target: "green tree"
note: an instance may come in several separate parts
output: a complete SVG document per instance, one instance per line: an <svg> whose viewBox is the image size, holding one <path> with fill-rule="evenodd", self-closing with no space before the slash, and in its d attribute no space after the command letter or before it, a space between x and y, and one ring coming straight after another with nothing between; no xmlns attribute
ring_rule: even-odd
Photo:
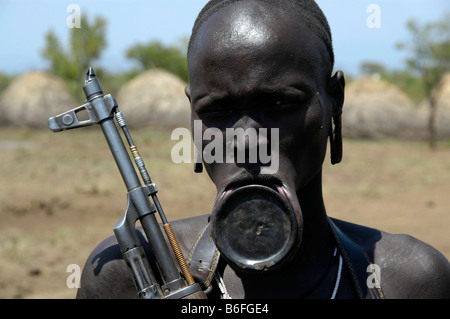
<svg viewBox="0 0 450 319"><path fill-rule="evenodd" d="M1 72L0 73L0 92L2 92L8 86L11 81L11 78L5 74Z"/></svg>
<svg viewBox="0 0 450 319"><path fill-rule="evenodd" d="M53 30L49 30L45 37L45 46L42 52L42 56L50 62L50 69L51 73L62 78L66 83L71 92L78 98L83 99L82 92L80 85L84 79L85 73L88 68L94 60L99 58L103 49L107 46L105 37L106 29L106 19L97 16L92 23L85 16L81 28L74 28L70 29L70 43L67 49L63 48ZM96 67L95 69L97 73L101 73L100 69Z"/></svg>
<svg viewBox="0 0 450 319"><path fill-rule="evenodd" d="M433 92L433 90L442 78L443 74L450 71L450 13L446 13L442 20L421 25L415 20L411 20L406 24L411 36L410 42L403 42L396 45L399 49L408 51L411 57L406 60L407 67L413 75L421 77L423 84L423 89L428 99L430 107L430 114L428 122L429 136L429 143L431 148L434 148L436 139L436 130L435 126L436 110L436 102Z"/></svg>
<svg viewBox="0 0 450 319"><path fill-rule="evenodd" d="M188 82L187 67L187 60L185 52L183 48L172 45L173 46L167 46L158 41L153 41L146 44L136 44L128 49L126 53L127 58L136 61L141 69L145 70L153 68L162 68L180 77L183 81Z"/></svg>
<svg viewBox="0 0 450 319"><path fill-rule="evenodd" d="M399 87L417 104L427 98L427 92L425 91L424 84L422 77L416 75L406 69L407 70L394 70L389 73L389 81Z"/></svg>
<svg viewBox="0 0 450 319"><path fill-rule="evenodd" d="M424 89L424 85L422 77L415 74L409 69L401 70L391 70L386 68L383 64L377 62L368 61L361 63L360 68L361 74L371 76L376 74L383 80L394 84L404 91L413 101L417 103L421 101L427 97L426 93Z"/></svg>

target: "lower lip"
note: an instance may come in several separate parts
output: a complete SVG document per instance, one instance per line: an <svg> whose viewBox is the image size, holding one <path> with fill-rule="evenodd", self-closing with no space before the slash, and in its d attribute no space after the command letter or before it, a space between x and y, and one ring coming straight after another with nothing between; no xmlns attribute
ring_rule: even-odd
<svg viewBox="0 0 450 319"><path fill-rule="evenodd" d="M290 202L288 197L283 187L280 185L273 183L275 184L265 185L265 186L269 187L275 190L276 191L287 200ZM224 190L218 199L217 197L217 203L221 202L224 198L234 190L238 188L247 185L240 185L242 186L234 187ZM252 184L247 184L250 185Z"/></svg>

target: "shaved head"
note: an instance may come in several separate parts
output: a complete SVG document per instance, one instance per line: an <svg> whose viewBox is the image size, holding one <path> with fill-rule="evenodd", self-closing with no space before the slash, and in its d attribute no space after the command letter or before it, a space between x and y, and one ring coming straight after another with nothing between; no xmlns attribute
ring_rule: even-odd
<svg viewBox="0 0 450 319"><path fill-rule="evenodd" d="M319 7L314 0L275 0L270 1L266 0L213 0L208 2L199 14L194 24L188 50L188 57L189 57L199 29L208 19L222 9L234 4L243 4L243 2L249 2L249 7L258 8L258 4L270 5L270 10L264 12L260 12L260 15L256 18L264 20L269 15L273 15L278 18L278 22L283 21L287 15L299 20L307 26L313 34L320 39L325 47L325 52L320 53L326 55L325 61L330 75L334 65L334 54L332 44L332 37L330 28L327 19ZM245 26L241 26L235 29L235 37L239 36L244 41L256 42L261 40L262 33L258 33L254 24L251 29L245 29Z"/></svg>

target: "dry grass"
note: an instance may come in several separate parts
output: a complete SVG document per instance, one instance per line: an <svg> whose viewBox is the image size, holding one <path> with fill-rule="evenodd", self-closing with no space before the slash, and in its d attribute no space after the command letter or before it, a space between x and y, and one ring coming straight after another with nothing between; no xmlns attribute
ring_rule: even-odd
<svg viewBox="0 0 450 319"><path fill-rule="evenodd" d="M112 229L123 213L126 203L125 188L99 127L94 127L55 134L47 131L0 129L0 219L0 298L73 298L76 292L66 286L68 264L83 265L88 255L101 239L112 234ZM324 190L327 209L331 216L397 233L408 233L433 245L450 258L450 195L450 144L442 142L436 151L430 152L424 142L366 141L346 140L344 162L333 167L327 162L324 169ZM158 184L160 200L170 220L206 213L210 210L216 190L205 174L196 175L189 164L177 165L170 160L170 151L175 142L170 140L170 131L153 131L148 129L132 132L153 179Z"/></svg>

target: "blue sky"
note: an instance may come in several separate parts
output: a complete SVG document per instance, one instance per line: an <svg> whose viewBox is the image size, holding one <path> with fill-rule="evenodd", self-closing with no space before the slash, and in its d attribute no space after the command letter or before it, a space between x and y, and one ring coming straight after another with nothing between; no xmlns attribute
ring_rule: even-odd
<svg viewBox="0 0 450 319"><path fill-rule="evenodd" d="M168 44L176 43L181 37L189 35L196 16L207 0L100 0L94 1L80 0L0 0L0 72L12 75L35 70L44 70L49 66L41 56L40 51L44 46L44 34L52 28L64 43L67 43L69 31L66 21L70 14L67 9L70 4L77 4L81 10L81 27L86 16L91 18L96 15L100 15L107 19L107 39L108 45L98 63L112 71L123 71L131 68L134 64L125 58L125 50L137 42L145 43L152 40L160 40ZM395 49L395 43L408 38L408 33L405 26L407 19L416 18L419 22L424 23L442 18L444 12L450 12L450 0L317 0L328 19L332 29L337 68L356 76L361 62L370 60L382 63L391 68L401 68L406 54ZM367 11L370 5L375 5L379 13L380 28L368 28L367 19L374 16L375 11Z"/></svg>

